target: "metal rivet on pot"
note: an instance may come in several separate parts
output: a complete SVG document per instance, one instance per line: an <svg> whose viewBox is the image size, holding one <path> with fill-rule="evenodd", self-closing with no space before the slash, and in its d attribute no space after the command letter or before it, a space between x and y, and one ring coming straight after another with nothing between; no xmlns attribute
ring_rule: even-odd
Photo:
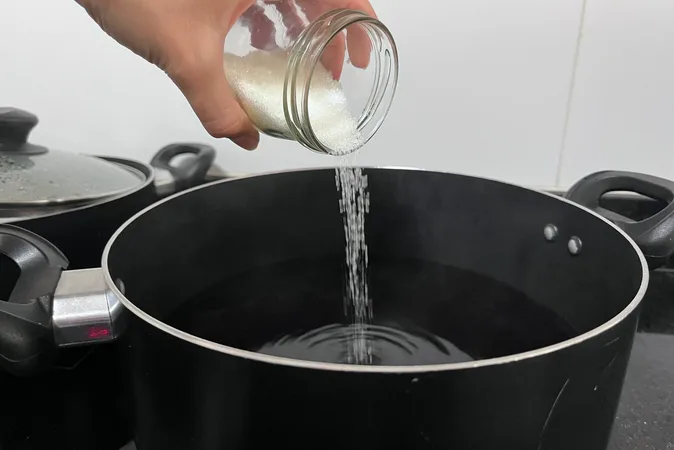
<svg viewBox="0 0 674 450"><path fill-rule="evenodd" d="M581 252L582 246L582 241L576 236L572 236L568 242L568 248L569 252L573 255L577 255Z"/></svg>
<svg viewBox="0 0 674 450"><path fill-rule="evenodd" d="M553 224L547 224L544 228L544 236L546 240L550 242L554 242L556 239L558 235L558 228Z"/></svg>

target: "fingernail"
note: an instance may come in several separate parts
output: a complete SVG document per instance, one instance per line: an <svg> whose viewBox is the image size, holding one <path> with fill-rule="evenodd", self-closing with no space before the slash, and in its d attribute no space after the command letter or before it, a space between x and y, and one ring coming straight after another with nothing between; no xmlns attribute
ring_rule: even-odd
<svg viewBox="0 0 674 450"><path fill-rule="evenodd" d="M244 135L233 139L233 142L237 145L245 149L250 151L254 150L258 147L259 141L259 136Z"/></svg>

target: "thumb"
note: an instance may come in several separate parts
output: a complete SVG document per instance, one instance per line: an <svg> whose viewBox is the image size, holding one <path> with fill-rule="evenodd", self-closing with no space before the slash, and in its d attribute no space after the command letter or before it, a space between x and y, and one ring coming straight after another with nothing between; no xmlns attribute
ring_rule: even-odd
<svg viewBox="0 0 674 450"><path fill-rule="evenodd" d="M225 75L223 51L212 52L210 57L198 59L189 63L172 64L168 62L166 72L185 96L194 111L208 133L217 138L228 138L241 147L248 150L254 150L259 145L259 134L247 115L238 102L234 93L228 83Z"/></svg>

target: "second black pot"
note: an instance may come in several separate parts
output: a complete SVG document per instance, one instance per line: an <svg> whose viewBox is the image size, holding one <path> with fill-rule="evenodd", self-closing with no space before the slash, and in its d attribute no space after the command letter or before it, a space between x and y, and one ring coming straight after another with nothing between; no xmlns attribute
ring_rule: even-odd
<svg viewBox="0 0 674 450"><path fill-rule="evenodd" d="M204 183L214 165L215 151L211 146L193 143L173 144L160 149L148 164L133 160L106 156L96 157L49 149L29 142L29 134L38 123L38 118L32 114L15 108L0 108L0 223L10 223L32 231L48 239L59 247L67 257L71 268L98 267L104 245L115 230L134 213L168 195Z"/></svg>
<svg viewBox="0 0 674 450"><path fill-rule="evenodd" d="M136 212L168 195L209 181L214 169L215 150L209 146L193 143L172 144L160 149L149 164L133 160L105 156L95 157L49 149L28 142L29 134L39 121L35 115L13 108L0 108L0 223L17 225L46 237L60 248L70 267L77 269L98 267L105 244L116 229ZM117 361L116 345L85 347L87 340L111 340L114 336L78 336L71 342L64 335L58 352L53 346L53 334L48 337L38 330L39 342L19 344L25 353L20 357L0 351L0 448L4 450L70 450L74 448L104 450L117 450L129 440L130 432L126 420L130 408ZM11 295L22 270L30 270L13 263L7 255L0 255L0 304L17 299ZM12 342L17 340L16 330L4 322L0 327L0 335ZM44 321L39 315L33 317L38 324ZM48 345L41 345L42 339L47 339ZM46 310L52 310L52 305L45 305Z"/></svg>

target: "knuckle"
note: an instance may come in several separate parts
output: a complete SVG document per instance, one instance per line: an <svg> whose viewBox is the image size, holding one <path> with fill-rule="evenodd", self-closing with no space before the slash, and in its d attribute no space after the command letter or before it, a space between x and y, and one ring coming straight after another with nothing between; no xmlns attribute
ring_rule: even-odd
<svg viewBox="0 0 674 450"><path fill-rule="evenodd" d="M99 1L91 0L76 0L78 4L84 8L94 20L98 21L101 17L109 5L107 0L97 0Z"/></svg>
<svg viewBox="0 0 674 450"><path fill-rule="evenodd" d="M170 45L165 53L165 60L162 62L163 68L176 83L180 85L188 85L191 81L200 76L201 69L203 65L199 60L188 52L183 52L179 49L171 48Z"/></svg>
<svg viewBox="0 0 674 450"><path fill-rule="evenodd" d="M224 117L203 122L203 125L207 132L214 138L231 138L241 134L246 126L246 121L243 117L235 116L237 117L228 118Z"/></svg>
<svg viewBox="0 0 674 450"><path fill-rule="evenodd" d="M162 32L162 45L165 58L163 69L173 78L177 81L188 82L192 80L199 80L212 71L222 65L223 44L218 37L203 31L189 35L182 33Z"/></svg>
<svg viewBox="0 0 674 450"><path fill-rule="evenodd" d="M196 52L184 51L170 47L163 52L164 56L158 65L171 77L176 84L182 88L189 89L198 87L211 72L210 70L212 66L213 62L206 58Z"/></svg>

